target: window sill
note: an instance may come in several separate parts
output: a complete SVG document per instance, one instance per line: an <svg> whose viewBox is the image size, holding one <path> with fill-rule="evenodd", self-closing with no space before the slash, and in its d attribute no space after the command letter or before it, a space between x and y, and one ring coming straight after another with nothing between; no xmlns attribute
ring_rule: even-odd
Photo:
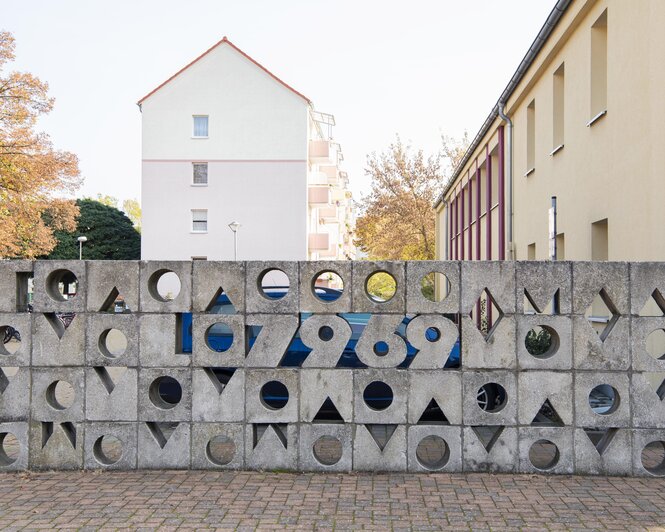
<svg viewBox="0 0 665 532"><path fill-rule="evenodd" d="M603 110L592 118L591 119L586 125L588 126L586 127L590 127L599 120L607 114L607 110Z"/></svg>
<svg viewBox="0 0 665 532"><path fill-rule="evenodd" d="M201 183L192 183L191 186L194 187L207 187L208 185L208 183L203 184Z"/></svg>
<svg viewBox="0 0 665 532"><path fill-rule="evenodd" d="M534 167L530 169L524 174L524 177L528 177L530 175L535 172L535 167Z"/></svg>
<svg viewBox="0 0 665 532"><path fill-rule="evenodd" d="M551 151L549 155L552 156L553 156L563 149L564 148L564 144L560 144Z"/></svg>
<svg viewBox="0 0 665 532"><path fill-rule="evenodd" d="M190 234L206 234L209 232L207 231L190 231Z"/></svg>
<svg viewBox="0 0 665 532"><path fill-rule="evenodd" d="M206 136L192 136L191 139L207 139L210 137Z"/></svg>

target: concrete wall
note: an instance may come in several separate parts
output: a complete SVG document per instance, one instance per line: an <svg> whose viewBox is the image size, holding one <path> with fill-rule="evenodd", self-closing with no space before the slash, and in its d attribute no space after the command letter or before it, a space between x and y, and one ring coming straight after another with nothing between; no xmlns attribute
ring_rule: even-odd
<svg viewBox="0 0 665 532"><path fill-rule="evenodd" d="M665 359L647 353L647 338L652 331L665 329L665 263L477 262L184 262L4 261L0 263L0 326L19 331L21 342L8 338L0 350L0 470L149 468L424 471L477 471L641 475L665 475L665 462L656 449L642 451L651 442L665 450L665 405L662 400ZM341 297L332 303L319 300L312 292L313 278L326 269L336 271L345 282ZM366 294L367 277L378 271L389 272L397 282L397 293L387 301L375 301ZM264 272L277 267L291 280L288 293L279 300L266 298L258 288ZM437 302L428 301L419 290L422 277L431 272L442 272L450 283L447 298ZM525 335L534 326L547 327L555 341L542 358L530 355L525 346ZM606 331L600 336L584 315L599 293L614 313ZM495 306L492 329L484 336L471 316L483 291L490 294ZM223 353L209 349L205 333L215 323L225 323L233 333L233 343ZM295 334L311 351L300 367L284 367L280 363ZM478 391L488 383L500 384L506 395L492 412L478 406ZM177 273L182 288L170 302L159 297L157 279L168 270ZM615 402L605 415L593 411L588 398L595 387L616 392ZM261 391L270 380L282 383L288 391L287 404L272 409ZM77 295L64 301L59 295L58 282L67 271L78 277ZM210 314L207 310L222 288L234 306L233 314ZM160 395L157 384L165 377L176 379L182 392L178 402ZM372 382L386 383L391 389L373 397L393 397L389 405L365 400L364 393ZM183 349L180 324L192 316L193 353ZM316 415L328 398L336 406L338 422L321 422ZM121 330L127 342L123 352L108 345L109 329ZM340 367L346 345L366 367ZM347 345L362 314L373 314L356 343ZM119 294L132 312L119 314L105 311ZM27 312L25 290L28 276L35 275L31 312ZM558 313L530 313L529 308L545 309L556 293ZM458 344L462 367L443 368ZM539 423L538 411L556 412L557 422ZM58 396L55 381L70 383L70 395ZM652 296L658 312L646 317L642 309ZM262 328L249 349L252 327ZM548 449L554 454L537 468L532 463L547 457ZM76 315L66 329L60 318ZM220 381L214 368L227 368ZM427 408L434 400L440 411Z"/></svg>

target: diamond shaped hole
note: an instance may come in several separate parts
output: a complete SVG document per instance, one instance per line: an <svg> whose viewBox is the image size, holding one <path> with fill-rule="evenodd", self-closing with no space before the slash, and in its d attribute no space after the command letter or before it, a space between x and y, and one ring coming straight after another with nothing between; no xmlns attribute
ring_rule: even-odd
<svg viewBox="0 0 665 532"><path fill-rule="evenodd" d="M585 316L589 323L599 336L600 340L604 342L610 333L619 318L619 313L614 304L603 287L596 296L591 305L586 309Z"/></svg>
<svg viewBox="0 0 665 532"><path fill-rule="evenodd" d="M470 316L485 339L488 340L496 329L503 316L503 312L496 302L487 288L485 288L479 298L470 314Z"/></svg>

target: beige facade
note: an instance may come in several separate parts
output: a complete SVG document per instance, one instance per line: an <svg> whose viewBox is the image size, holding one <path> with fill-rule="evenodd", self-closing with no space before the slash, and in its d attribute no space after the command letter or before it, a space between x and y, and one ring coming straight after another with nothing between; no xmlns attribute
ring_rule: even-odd
<svg viewBox="0 0 665 532"><path fill-rule="evenodd" d="M545 36L544 44L537 39L467 153L437 204L437 254L440 259L549 259L550 198L557 197L557 259L578 260L665 260L665 185L665 0L574 0L570 3L559 1L539 37ZM501 107L513 126L499 116Z"/></svg>

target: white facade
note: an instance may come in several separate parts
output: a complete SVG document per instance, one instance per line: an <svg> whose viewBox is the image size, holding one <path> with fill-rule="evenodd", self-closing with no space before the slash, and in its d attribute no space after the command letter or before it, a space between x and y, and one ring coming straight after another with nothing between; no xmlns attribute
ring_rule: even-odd
<svg viewBox="0 0 665 532"><path fill-rule="evenodd" d="M309 154L310 138L320 138L320 132L310 116L311 102L270 73L238 49L225 38L139 102L142 113L142 259L181 260L204 258L211 260L234 260L233 234L227 225L235 220L241 224L238 234L238 260L307 260L311 255L308 251L311 211L308 205L308 176L312 175ZM207 117L208 136L194 137L194 117ZM194 179L194 165L200 165L197 174ZM207 163L207 185L203 171Z"/></svg>

